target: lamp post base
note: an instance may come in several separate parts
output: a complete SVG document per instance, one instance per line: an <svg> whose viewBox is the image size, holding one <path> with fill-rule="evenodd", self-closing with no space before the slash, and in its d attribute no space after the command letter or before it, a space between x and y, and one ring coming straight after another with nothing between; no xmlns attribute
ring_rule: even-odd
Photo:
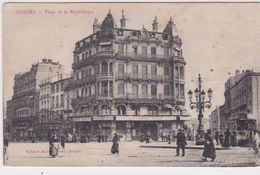
<svg viewBox="0 0 260 175"><path fill-rule="evenodd" d="M205 140L204 137L204 130L202 129L198 129L198 131L196 132L198 132L196 136L196 145L204 145Z"/></svg>

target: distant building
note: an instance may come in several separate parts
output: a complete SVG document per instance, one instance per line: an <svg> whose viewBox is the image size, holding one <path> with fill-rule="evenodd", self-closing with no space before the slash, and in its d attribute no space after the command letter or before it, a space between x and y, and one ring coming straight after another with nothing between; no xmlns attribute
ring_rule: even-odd
<svg viewBox="0 0 260 175"><path fill-rule="evenodd" d="M27 72L22 74L16 74L14 79L14 83L13 94L12 99L7 102L7 120L9 121L11 136L15 139L20 140L20 139L24 140L29 139L35 134L35 130L36 122L38 118L39 106L39 85L42 79L44 79L52 75L58 74L63 71L62 65L56 62L54 62L50 59L42 59L42 62L32 65L31 69Z"/></svg>
<svg viewBox="0 0 260 175"><path fill-rule="evenodd" d="M158 31L158 25L157 16L154 20L152 26L153 30L149 31L144 26L141 30L129 29L126 28L126 19L123 13L118 28L111 13L109 12L101 24L95 19L93 27L93 33L79 41L75 45L74 58L72 66L73 72L73 79L70 83L66 93L73 109L73 120L75 123L76 130L81 136L90 133L93 137L97 134L106 135L111 138L111 135L116 132L121 135L127 140L138 138L142 135L147 134L154 138L163 134L167 134L173 130L183 127L190 118L185 109L185 61L182 55L182 39L177 35L175 23L170 19L163 32Z"/></svg>
<svg viewBox="0 0 260 175"><path fill-rule="evenodd" d="M225 103L224 105L225 117L229 124L237 120L251 120L252 125L243 124L243 126L231 125L230 124L229 128L234 130L238 127L246 127L246 129L254 129L255 127L260 128L260 72L255 72L248 70L244 71L241 73L236 69L236 75L229 78L225 84Z"/></svg>
<svg viewBox="0 0 260 175"><path fill-rule="evenodd" d="M216 109L212 111L212 112L209 117L209 127L211 130L214 137L216 131L224 132L226 128L226 123L225 123L226 121L222 119L226 118L224 116L224 105L223 105L219 107L216 107Z"/></svg>
<svg viewBox="0 0 260 175"><path fill-rule="evenodd" d="M46 140L50 137L52 133L59 132L61 123L64 118L64 110L65 108L64 103L65 99L64 94L64 90L67 85L69 79L69 75L63 74L58 74L60 75L55 75L51 77L49 77L41 81L40 85L40 91L39 112L39 117L37 131L38 138L41 140Z"/></svg>

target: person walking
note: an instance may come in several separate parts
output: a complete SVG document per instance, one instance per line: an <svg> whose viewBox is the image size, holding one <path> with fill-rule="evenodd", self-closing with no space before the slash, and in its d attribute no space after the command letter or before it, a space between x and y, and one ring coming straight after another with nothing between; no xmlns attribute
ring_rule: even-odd
<svg viewBox="0 0 260 175"><path fill-rule="evenodd" d="M171 144L171 134L169 132L168 137L168 144Z"/></svg>
<svg viewBox="0 0 260 175"><path fill-rule="evenodd" d="M58 155L59 143L59 142L58 138L56 134L55 133L52 139L51 146L51 155L53 158Z"/></svg>
<svg viewBox="0 0 260 175"><path fill-rule="evenodd" d="M186 136L185 135L181 129L179 129L179 132L178 132L176 137L177 139L176 145L177 143L176 152L177 153L176 156L179 156L180 148L182 149L182 156L185 156L185 147L187 144L186 140Z"/></svg>
<svg viewBox="0 0 260 175"><path fill-rule="evenodd" d="M217 128L217 132L216 130L215 135L216 145L219 145L219 130Z"/></svg>
<svg viewBox="0 0 260 175"><path fill-rule="evenodd" d="M211 131L209 128L205 134L204 138L205 138L204 148L203 155L204 159L202 160L205 161L208 159L206 158L211 158L212 160L210 161L214 161L216 157L215 147L214 144L213 140L211 136Z"/></svg>
<svg viewBox="0 0 260 175"><path fill-rule="evenodd" d="M115 133L112 140L113 146L112 144L111 153L113 154L117 154L118 156L119 152L119 136Z"/></svg>
<svg viewBox="0 0 260 175"><path fill-rule="evenodd" d="M219 135L219 141L221 146L223 146L224 142L224 134L221 132Z"/></svg>
<svg viewBox="0 0 260 175"><path fill-rule="evenodd" d="M255 154L258 154L259 152L259 148L260 140L259 135L256 130L255 132L254 130L253 138L252 142L253 140L253 149L255 152Z"/></svg>
<svg viewBox="0 0 260 175"><path fill-rule="evenodd" d="M230 139L231 133L228 128L225 133L225 137L223 147L230 147Z"/></svg>
<svg viewBox="0 0 260 175"><path fill-rule="evenodd" d="M231 146L233 147L237 146L237 142L236 133L234 130L233 133L231 135Z"/></svg>
<svg viewBox="0 0 260 175"><path fill-rule="evenodd" d="M65 147L65 140L66 140L64 135L62 133L61 138L61 145L64 150Z"/></svg>
<svg viewBox="0 0 260 175"><path fill-rule="evenodd" d="M51 157L52 153L52 148L51 147L53 142L54 136L54 134L52 133L50 138L49 139L49 154Z"/></svg>

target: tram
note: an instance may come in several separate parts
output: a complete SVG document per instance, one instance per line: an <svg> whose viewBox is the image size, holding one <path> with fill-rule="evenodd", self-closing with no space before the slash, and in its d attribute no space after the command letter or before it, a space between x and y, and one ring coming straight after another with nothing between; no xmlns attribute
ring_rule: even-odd
<svg viewBox="0 0 260 175"><path fill-rule="evenodd" d="M238 118L240 119L235 119L228 122L228 127L231 131L235 131L239 147L240 146L247 146L252 144L253 133L253 129L254 131L256 127L256 120L254 119Z"/></svg>

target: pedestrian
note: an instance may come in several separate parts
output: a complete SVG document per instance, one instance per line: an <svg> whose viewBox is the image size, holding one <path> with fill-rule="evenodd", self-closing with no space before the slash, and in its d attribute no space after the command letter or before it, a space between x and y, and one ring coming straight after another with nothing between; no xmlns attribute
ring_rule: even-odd
<svg viewBox="0 0 260 175"><path fill-rule="evenodd" d="M223 146L224 142L224 134L221 132L219 135L219 141L221 146Z"/></svg>
<svg viewBox="0 0 260 175"><path fill-rule="evenodd" d="M59 142L58 138L56 134L54 134L54 135L51 142L51 155L53 158L58 155L59 143Z"/></svg>
<svg viewBox="0 0 260 175"><path fill-rule="evenodd" d="M113 146L112 144L111 153L113 154L117 154L118 156L119 152L119 136L115 133L112 140Z"/></svg>
<svg viewBox="0 0 260 175"><path fill-rule="evenodd" d="M231 136L231 146L233 147L237 146L237 142L236 133L234 130Z"/></svg>
<svg viewBox="0 0 260 175"><path fill-rule="evenodd" d="M230 147L230 139L231 133L228 128L225 133L225 139L224 140L223 147Z"/></svg>
<svg viewBox="0 0 260 175"><path fill-rule="evenodd" d="M205 134L204 139L205 139L204 146L203 157L204 157L203 161L205 161L208 159L206 158L211 158L212 160L210 161L214 161L216 157L215 147L214 144L213 140L211 136L211 131L209 128Z"/></svg>
<svg viewBox="0 0 260 175"><path fill-rule="evenodd" d="M183 133L181 129L179 129L179 133L178 131L176 138L177 136L177 140L176 145L177 143L176 154L177 152L176 156L179 156L180 147L182 150L182 156L185 156L185 146L187 145L186 138L185 134Z"/></svg>
<svg viewBox="0 0 260 175"><path fill-rule="evenodd" d="M217 129L215 133L216 146L217 145L219 145L219 130Z"/></svg>
<svg viewBox="0 0 260 175"><path fill-rule="evenodd" d="M168 144L171 144L171 136L169 132L168 137Z"/></svg>
<svg viewBox="0 0 260 175"><path fill-rule="evenodd" d="M8 159L8 149L7 149L9 145L9 135L10 134L6 133L4 135L4 151L3 149L4 155L4 163L6 159L7 161Z"/></svg>
<svg viewBox="0 0 260 175"><path fill-rule="evenodd" d="M75 131L72 136L72 142L75 143L77 142L77 135Z"/></svg>
<svg viewBox="0 0 260 175"><path fill-rule="evenodd" d="M51 147L53 142L54 136L54 134L52 133L50 138L49 139L49 154L51 157L52 153L52 148Z"/></svg>
<svg viewBox="0 0 260 175"><path fill-rule="evenodd" d="M90 134L88 132L87 137L87 142L90 142Z"/></svg>
<svg viewBox="0 0 260 175"><path fill-rule="evenodd" d="M97 136L97 140L99 144L101 141L101 137L99 133Z"/></svg>
<svg viewBox="0 0 260 175"><path fill-rule="evenodd" d="M253 136L253 141L252 139L253 143L253 149L257 155L259 152L259 148L260 140L258 132L255 130Z"/></svg>
<svg viewBox="0 0 260 175"><path fill-rule="evenodd" d="M108 137L109 136L105 135L105 141L107 144Z"/></svg>
<svg viewBox="0 0 260 175"><path fill-rule="evenodd" d="M66 140L64 135L62 133L61 138L61 145L64 150L65 147L65 140Z"/></svg>

